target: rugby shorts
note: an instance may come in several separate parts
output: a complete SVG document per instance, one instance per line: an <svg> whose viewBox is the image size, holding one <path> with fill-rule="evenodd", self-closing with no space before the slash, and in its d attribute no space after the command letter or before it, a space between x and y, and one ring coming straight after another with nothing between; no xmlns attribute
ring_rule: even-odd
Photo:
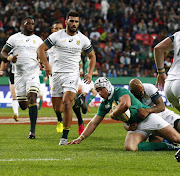
<svg viewBox="0 0 180 176"><path fill-rule="evenodd" d="M173 106L180 106L180 80L169 80L165 81L164 89L165 95L169 101Z"/></svg>
<svg viewBox="0 0 180 176"><path fill-rule="evenodd" d="M72 92L77 93L78 89L78 85L79 75L80 77L79 72L75 73L73 72L69 73L64 72L64 73L59 72L55 72L55 74L54 72L52 76L51 89L51 97L63 97L63 93L67 92L68 91Z"/></svg>
<svg viewBox="0 0 180 176"><path fill-rule="evenodd" d="M170 125L169 123L165 121L165 120L155 113L151 113L149 116L140 123L138 123L137 129L134 131L130 131L127 133L139 133L143 134L146 138L147 137L151 134L156 135L156 131L159 130L160 130L168 126L169 125Z"/></svg>
<svg viewBox="0 0 180 176"><path fill-rule="evenodd" d="M173 127L174 127L174 122L178 119L180 119L180 115L176 114L172 111L166 108L163 112L158 113L156 113L160 116Z"/></svg>
<svg viewBox="0 0 180 176"><path fill-rule="evenodd" d="M15 81L15 89L16 95L18 100L22 98L20 97L27 97L28 92L33 92L38 93L40 85L39 76L38 74L32 74L28 75L17 75L14 77Z"/></svg>

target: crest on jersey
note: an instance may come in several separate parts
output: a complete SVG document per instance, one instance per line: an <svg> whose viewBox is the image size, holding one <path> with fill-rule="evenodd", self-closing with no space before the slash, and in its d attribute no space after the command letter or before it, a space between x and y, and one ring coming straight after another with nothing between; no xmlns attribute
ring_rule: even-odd
<svg viewBox="0 0 180 176"><path fill-rule="evenodd" d="M33 40L33 43L36 44L36 40Z"/></svg>
<svg viewBox="0 0 180 176"><path fill-rule="evenodd" d="M77 40L77 43L75 44L80 45L80 40Z"/></svg>

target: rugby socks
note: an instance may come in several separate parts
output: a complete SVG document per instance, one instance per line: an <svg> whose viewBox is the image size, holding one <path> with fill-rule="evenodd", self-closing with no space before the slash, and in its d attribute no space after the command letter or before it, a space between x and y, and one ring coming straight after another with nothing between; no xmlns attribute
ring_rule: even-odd
<svg viewBox="0 0 180 176"><path fill-rule="evenodd" d="M43 102L44 101L40 100L39 105L39 106L38 110L40 110Z"/></svg>
<svg viewBox="0 0 180 176"><path fill-rule="evenodd" d="M33 104L29 104L29 115L31 123L31 127L30 131L33 133L35 133L35 129L37 118L37 111L38 113L37 104L35 103Z"/></svg>
<svg viewBox="0 0 180 176"><path fill-rule="evenodd" d="M96 96L91 95L90 96L86 104L87 106L87 108L90 103L95 97Z"/></svg>
<svg viewBox="0 0 180 176"><path fill-rule="evenodd" d="M78 120L78 125L84 124L83 123L83 121L82 116L80 111L80 107L78 106L73 106L74 113L75 113Z"/></svg>
<svg viewBox="0 0 180 176"><path fill-rule="evenodd" d="M57 120L60 122L62 122L62 116L61 112L56 112Z"/></svg>
<svg viewBox="0 0 180 176"><path fill-rule="evenodd" d="M14 114L17 114L15 115L19 116L18 110L19 106L18 100L12 100L12 106Z"/></svg>
<svg viewBox="0 0 180 176"><path fill-rule="evenodd" d="M70 131L70 127L63 127L63 133L62 138L63 138L67 139L69 131Z"/></svg>
<svg viewBox="0 0 180 176"><path fill-rule="evenodd" d="M141 151L156 151L163 150L167 150L168 148L167 144L162 142L163 143L148 142L140 142L142 143L138 144L138 150Z"/></svg>

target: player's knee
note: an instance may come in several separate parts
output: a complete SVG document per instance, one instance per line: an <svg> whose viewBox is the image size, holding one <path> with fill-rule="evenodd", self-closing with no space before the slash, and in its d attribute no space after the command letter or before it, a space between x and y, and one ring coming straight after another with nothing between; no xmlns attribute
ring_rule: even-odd
<svg viewBox="0 0 180 176"><path fill-rule="evenodd" d="M19 105L22 110L26 110L28 106L28 103L26 102L19 102Z"/></svg>
<svg viewBox="0 0 180 176"><path fill-rule="evenodd" d="M65 109L70 108L72 108L73 101L70 99L65 99L63 102L64 107Z"/></svg>
<svg viewBox="0 0 180 176"><path fill-rule="evenodd" d="M138 146L133 145L129 144L125 144L125 150L128 151L137 151L138 150Z"/></svg>

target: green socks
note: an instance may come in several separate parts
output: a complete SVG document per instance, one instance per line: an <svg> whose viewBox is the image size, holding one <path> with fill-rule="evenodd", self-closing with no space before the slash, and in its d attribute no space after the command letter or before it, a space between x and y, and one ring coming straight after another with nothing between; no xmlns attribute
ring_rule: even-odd
<svg viewBox="0 0 180 176"><path fill-rule="evenodd" d="M40 100L39 105L39 106L38 110L40 110L43 102L44 101Z"/></svg>
<svg viewBox="0 0 180 176"><path fill-rule="evenodd" d="M168 149L168 145L166 143L160 142L162 143L148 142L141 142L138 146L138 150L141 151L154 151L163 150L167 150Z"/></svg>
<svg viewBox="0 0 180 176"><path fill-rule="evenodd" d="M37 112L38 112L36 103L32 104L29 104L29 115L31 123L31 126L30 131L33 133L35 133L35 129L37 117Z"/></svg>

